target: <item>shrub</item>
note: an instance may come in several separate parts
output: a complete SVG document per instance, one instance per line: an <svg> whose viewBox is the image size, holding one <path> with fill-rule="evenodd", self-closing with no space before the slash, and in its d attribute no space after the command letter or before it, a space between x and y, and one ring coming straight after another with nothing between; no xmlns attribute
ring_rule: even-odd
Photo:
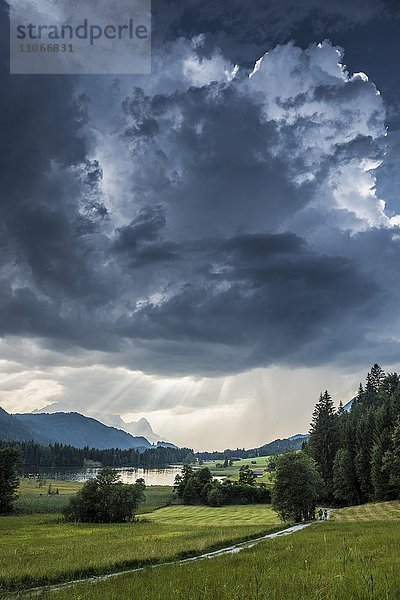
<svg viewBox="0 0 400 600"><path fill-rule="evenodd" d="M125 522L132 519L135 511L144 499L145 486L143 479L138 479L135 484L124 484L118 481L119 474L111 468L103 468L96 478L85 483L83 487L70 501L68 505L63 511L66 521L97 523Z"/></svg>

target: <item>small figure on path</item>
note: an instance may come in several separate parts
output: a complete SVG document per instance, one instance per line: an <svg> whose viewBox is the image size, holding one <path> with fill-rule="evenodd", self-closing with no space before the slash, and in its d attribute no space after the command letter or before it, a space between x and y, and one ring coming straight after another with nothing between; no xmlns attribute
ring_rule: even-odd
<svg viewBox="0 0 400 600"><path fill-rule="evenodd" d="M324 520L328 520L328 512L326 508L324 511Z"/></svg>
<svg viewBox="0 0 400 600"><path fill-rule="evenodd" d="M318 512L318 520L320 520L321 521L323 517L323 512L321 508L320 508Z"/></svg>

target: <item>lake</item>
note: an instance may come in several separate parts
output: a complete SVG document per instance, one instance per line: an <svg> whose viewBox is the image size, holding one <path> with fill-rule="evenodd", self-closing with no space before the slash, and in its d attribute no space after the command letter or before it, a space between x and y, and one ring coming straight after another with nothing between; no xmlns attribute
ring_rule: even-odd
<svg viewBox="0 0 400 600"><path fill-rule="evenodd" d="M172 486L176 475L181 472L182 466L171 466L171 467L160 469L145 469L129 467L114 468L120 475L120 480L124 483L135 483L136 479L143 478L147 486L158 485L167 485ZM99 472L100 468L88 468L74 469L68 468L62 469L48 468L44 468L37 471L24 472L26 476L38 475L42 475L45 479L49 479L69 481L84 482L95 477Z"/></svg>

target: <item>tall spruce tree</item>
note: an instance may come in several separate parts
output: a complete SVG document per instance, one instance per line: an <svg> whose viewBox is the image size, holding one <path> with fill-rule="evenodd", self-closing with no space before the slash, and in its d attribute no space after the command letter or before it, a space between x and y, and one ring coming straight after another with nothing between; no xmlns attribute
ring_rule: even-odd
<svg viewBox="0 0 400 600"><path fill-rule="evenodd" d="M310 435L307 450L311 457L316 461L325 484L326 493L327 499L333 499L333 466L335 458L339 445L339 436L338 417L331 397L326 390L320 397L318 402L314 410L311 424Z"/></svg>
<svg viewBox="0 0 400 600"><path fill-rule="evenodd" d="M369 380L377 395L379 392L382 384L385 378L385 371L381 368L379 364L375 363L371 369L371 370L367 377L367 381Z"/></svg>
<svg viewBox="0 0 400 600"><path fill-rule="evenodd" d="M376 363L375 363L367 375L365 388L364 393L363 403L370 407L375 406L378 402L378 397L380 389L385 377L385 374L382 368Z"/></svg>
<svg viewBox="0 0 400 600"><path fill-rule="evenodd" d="M361 382L360 381L358 392L356 399L356 403L362 403L362 402L364 398L364 394L365 394L363 386Z"/></svg>

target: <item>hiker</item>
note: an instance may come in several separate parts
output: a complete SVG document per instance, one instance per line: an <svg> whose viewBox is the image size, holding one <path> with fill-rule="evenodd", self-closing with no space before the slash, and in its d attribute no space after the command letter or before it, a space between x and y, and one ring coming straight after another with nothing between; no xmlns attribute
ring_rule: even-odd
<svg viewBox="0 0 400 600"><path fill-rule="evenodd" d="M318 512L318 520L321 521L323 517L323 512L321 508L320 508Z"/></svg>
<svg viewBox="0 0 400 600"><path fill-rule="evenodd" d="M324 520L328 520L328 512L326 508L324 511Z"/></svg>

